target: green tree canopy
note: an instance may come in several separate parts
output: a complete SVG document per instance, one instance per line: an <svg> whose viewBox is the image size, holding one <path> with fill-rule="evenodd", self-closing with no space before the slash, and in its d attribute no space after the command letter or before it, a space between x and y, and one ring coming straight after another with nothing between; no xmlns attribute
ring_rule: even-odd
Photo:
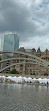
<svg viewBox="0 0 49 111"><path fill-rule="evenodd" d="M19 74L19 73L16 69L12 69L14 70L10 71L11 74Z"/></svg>

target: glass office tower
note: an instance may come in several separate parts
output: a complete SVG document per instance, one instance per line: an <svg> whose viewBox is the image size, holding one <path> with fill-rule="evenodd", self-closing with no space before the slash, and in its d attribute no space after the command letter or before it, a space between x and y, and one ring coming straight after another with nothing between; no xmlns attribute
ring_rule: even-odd
<svg viewBox="0 0 49 111"><path fill-rule="evenodd" d="M19 36L18 38L17 34L13 33L9 33L5 34L1 34L0 37L1 42L0 45L0 50L3 51L14 51L18 50L19 46Z"/></svg>

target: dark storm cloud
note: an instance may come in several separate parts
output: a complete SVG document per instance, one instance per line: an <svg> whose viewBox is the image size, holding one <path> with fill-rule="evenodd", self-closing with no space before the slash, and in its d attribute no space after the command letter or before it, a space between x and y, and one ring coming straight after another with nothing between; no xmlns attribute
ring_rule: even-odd
<svg viewBox="0 0 49 111"><path fill-rule="evenodd" d="M36 28L37 28L35 24L31 22L33 20L30 21L28 20L31 15L30 12L29 8L28 8L24 5L18 4L17 2L10 0L0 0L0 32L5 31L15 31L21 33L30 33L34 34L31 32L34 32Z"/></svg>
<svg viewBox="0 0 49 111"><path fill-rule="evenodd" d="M0 17L1 17L0 26L1 32L2 30L7 31L5 30L15 31L22 32L26 30L26 27L27 25L26 22L27 24L26 19L28 16L28 12L25 8L25 6L23 10L23 6L22 8L18 3L12 2L12 0L1 0L0 3L1 7L0 8L0 14L1 12Z"/></svg>
<svg viewBox="0 0 49 111"><path fill-rule="evenodd" d="M9 31L17 32L20 37L20 42L21 40L20 47L22 43L23 44L24 44L25 47L24 41L28 42L31 38L31 41L33 41L34 36L36 40L36 38L41 39L39 38L43 37L43 39L47 37L48 39L49 33L49 29L48 31L49 27L49 5L48 0L47 1L46 3L46 0L0 0L0 32ZM40 40L37 42L38 43ZM43 40L42 43L43 45ZM34 47L36 47L35 45ZM31 42L30 43L31 45ZM28 48L28 45L27 46Z"/></svg>

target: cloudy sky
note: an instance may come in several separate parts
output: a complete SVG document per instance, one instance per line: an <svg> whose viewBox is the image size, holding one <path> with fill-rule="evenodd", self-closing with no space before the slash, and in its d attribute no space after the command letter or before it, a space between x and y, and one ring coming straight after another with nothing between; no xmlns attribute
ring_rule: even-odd
<svg viewBox="0 0 49 111"><path fill-rule="evenodd" d="M20 38L20 46L22 47L29 48L33 48L33 47L37 49L40 45L41 49L41 50L45 50L45 48L48 48L49 50L49 0L0 0L0 32L11 31L16 32Z"/></svg>

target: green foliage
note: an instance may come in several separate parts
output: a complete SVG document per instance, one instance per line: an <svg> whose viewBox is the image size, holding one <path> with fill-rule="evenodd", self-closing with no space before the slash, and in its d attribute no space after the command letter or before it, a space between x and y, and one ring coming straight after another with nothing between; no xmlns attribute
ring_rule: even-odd
<svg viewBox="0 0 49 111"><path fill-rule="evenodd" d="M18 70L17 72L16 69L12 69L14 70L10 71L11 74L19 74Z"/></svg>
<svg viewBox="0 0 49 111"><path fill-rule="evenodd" d="M33 75L31 72L30 75Z"/></svg>
<svg viewBox="0 0 49 111"><path fill-rule="evenodd" d="M32 74L35 75L35 73Z"/></svg>
<svg viewBox="0 0 49 111"><path fill-rule="evenodd" d="M30 75L35 75L34 71L33 73L30 73Z"/></svg>

